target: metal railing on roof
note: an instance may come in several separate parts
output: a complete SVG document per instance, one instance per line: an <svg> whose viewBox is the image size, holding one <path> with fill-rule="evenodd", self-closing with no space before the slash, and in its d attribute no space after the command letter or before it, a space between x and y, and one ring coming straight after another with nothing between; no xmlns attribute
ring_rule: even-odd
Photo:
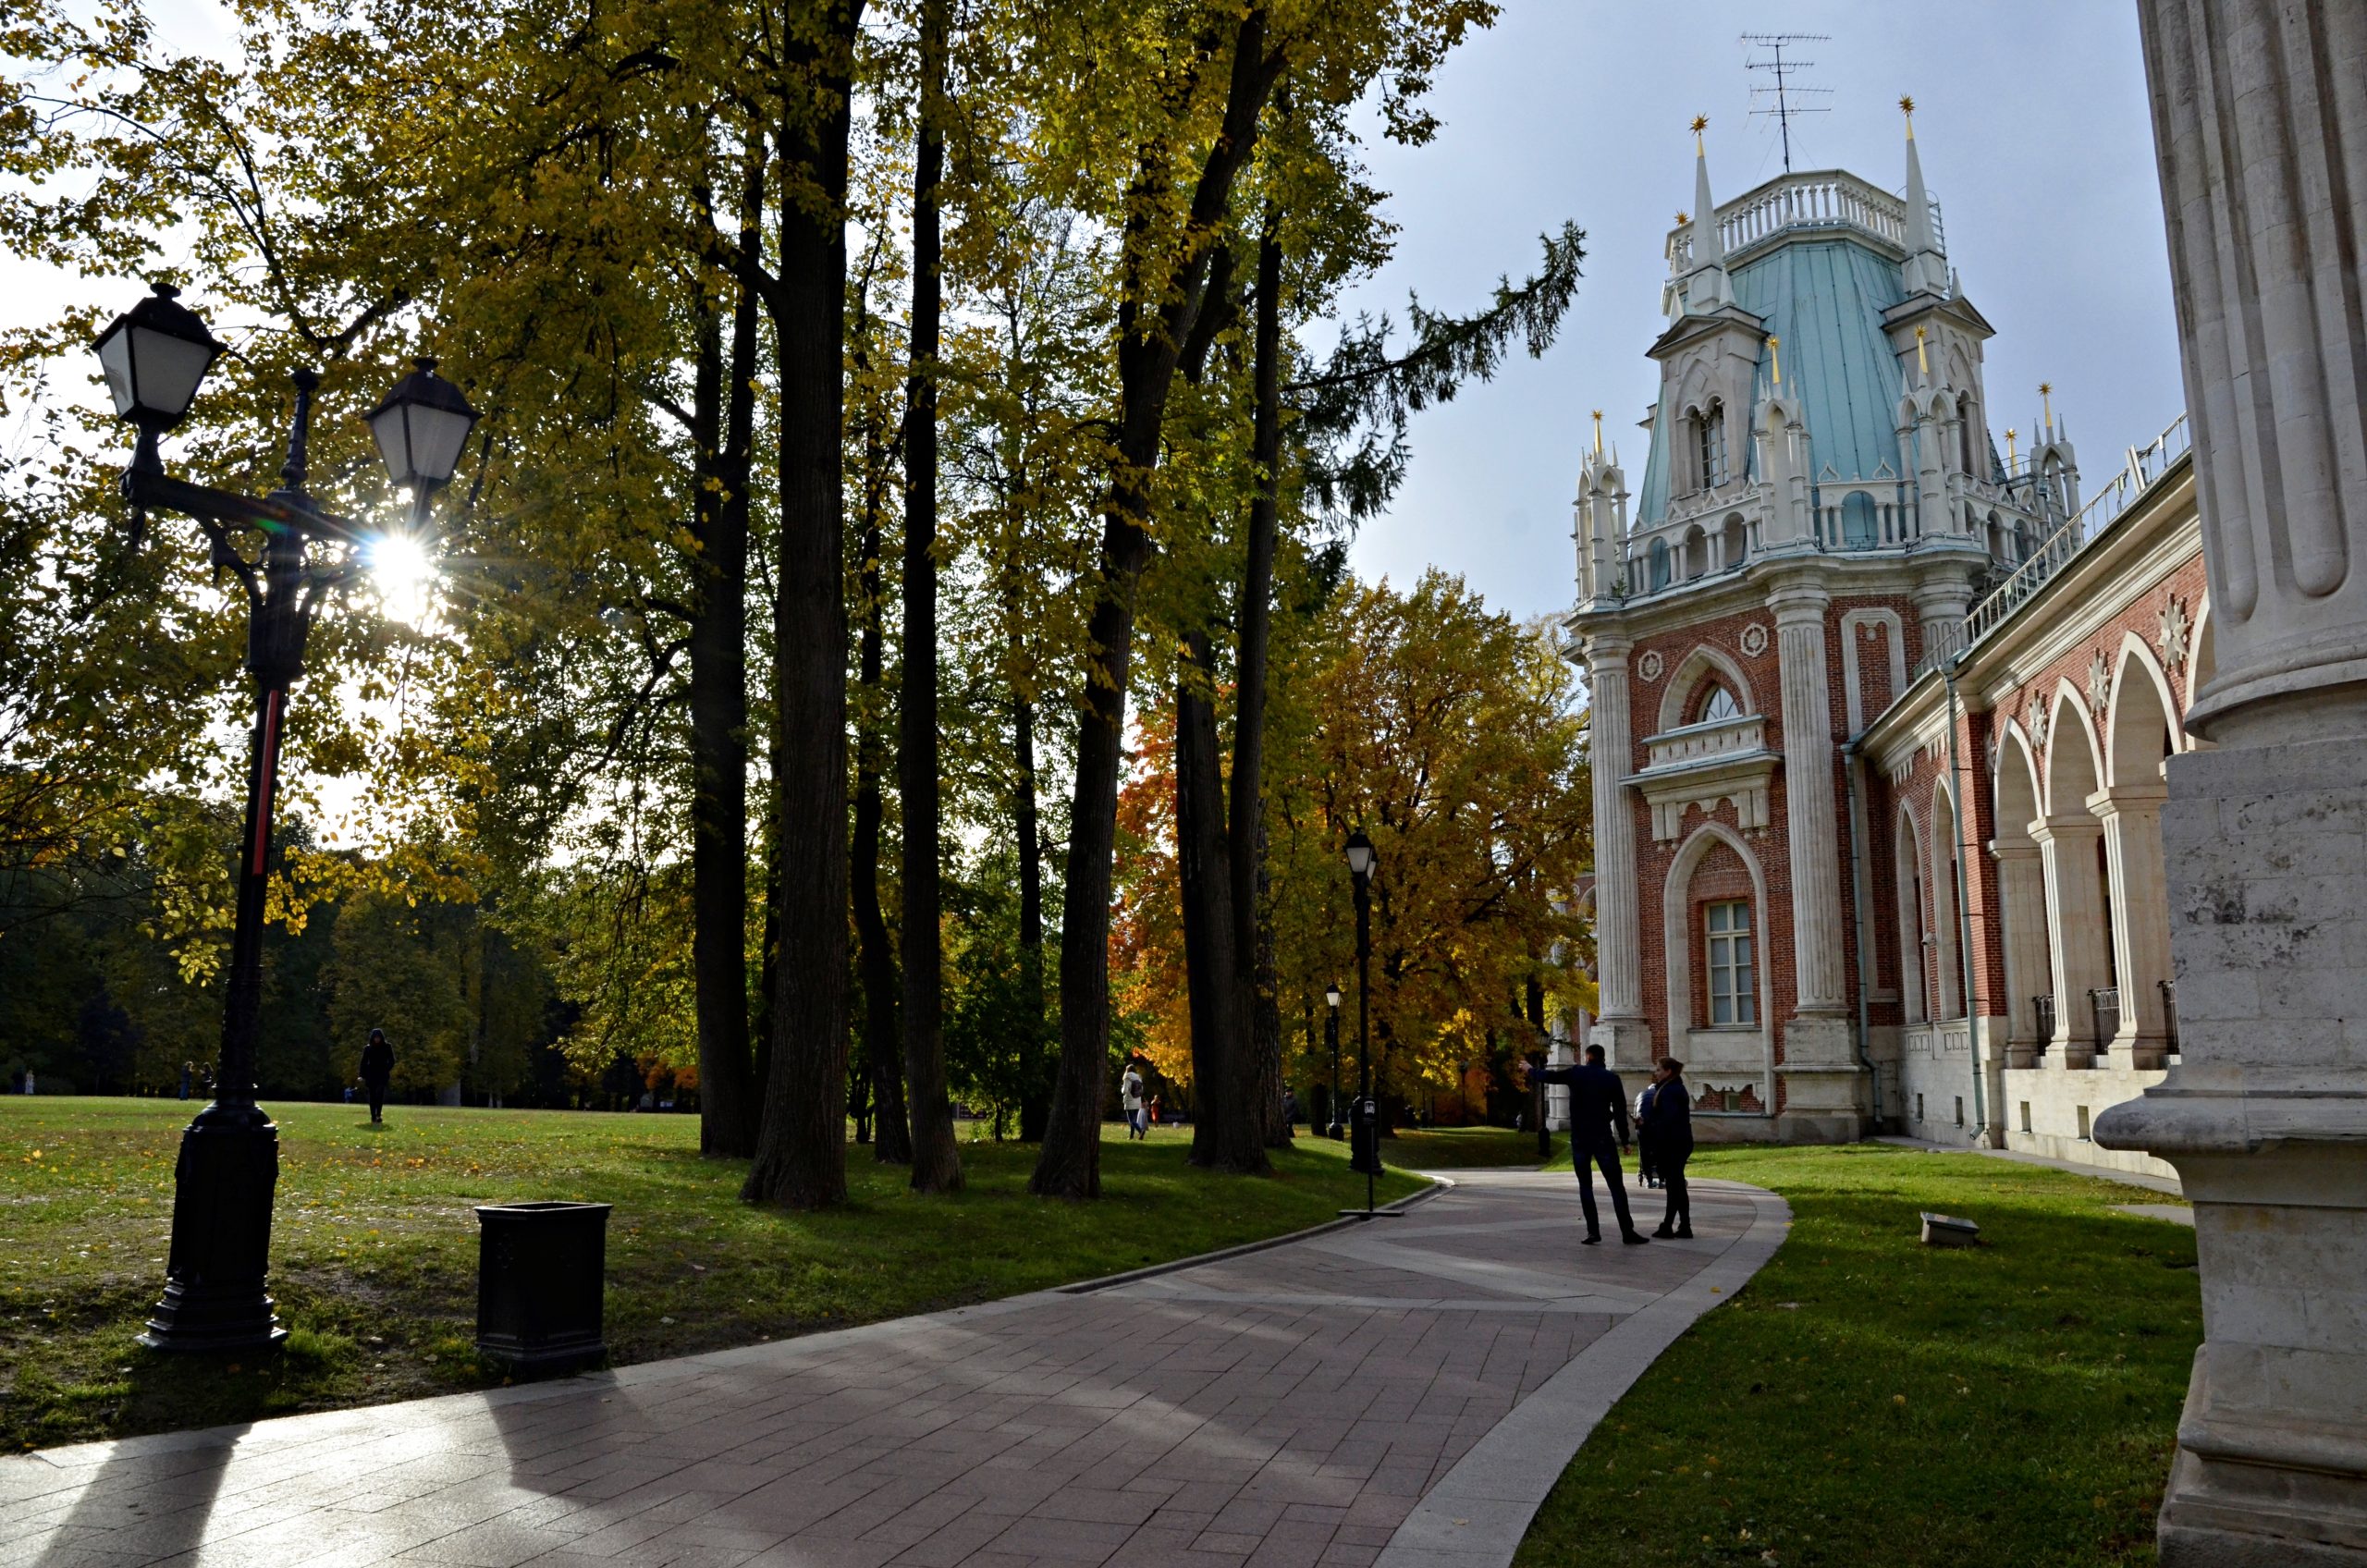
<svg viewBox="0 0 2367 1568"><path fill-rule="evenodd" d="M2188 415L2182 413L2146 447L2128 448L2125 467L1973 607L1966 619L1960 646L1968 649L1993 630L2073 557L2103 533L2128 506L2150 490L2190 447Z"/></svg>
<svg viewBox="0 0 2367 1568"><path fill-rule="evenodd" d="M1728 258L1783 231L1794 229L1856 229L1900 250L1906 242L1903 200L1844 171L1821 171L1782 176L1718 208L1716 217L1722 249ZM1692 227L1689 223L1671 230L1666 250L1672 274L1681 274L1691 266ZM1934 236L1944 252L1944 240L1938 201L1928 199Z"/></svg>

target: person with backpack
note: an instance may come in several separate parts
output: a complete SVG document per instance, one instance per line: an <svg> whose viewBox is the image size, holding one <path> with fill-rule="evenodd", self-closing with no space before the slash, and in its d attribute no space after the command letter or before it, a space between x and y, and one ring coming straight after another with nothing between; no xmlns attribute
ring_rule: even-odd
<svg viewBox="0 0 2367 1568"><path fill-rule="evenodd" d="M395 1060L393 1051L382 1028L372 1028L361 1057L359 1074L369 1096L372 1125L383 1125L383 1107Z"/></svg>
<svg viewBox="0 0 2367 1568"><path fill-rule="evenodd" d="M1121 1084L1122 1105L1129 1129L1129 1141L1147 1138L1143 1078L1139 1070L1139 1059L1129 1059Z"/></svg>
<svg viewBox="0 0 2367 1568"><path fill-rule="evenodd" d="M1656 1071L1651 1080L1638 1092L1634 1105L1637 1170L1641 1184L1648 1189L1662 1185L1656 1168L1650 1120L1650 1107L1659 1084Z"/></svg>

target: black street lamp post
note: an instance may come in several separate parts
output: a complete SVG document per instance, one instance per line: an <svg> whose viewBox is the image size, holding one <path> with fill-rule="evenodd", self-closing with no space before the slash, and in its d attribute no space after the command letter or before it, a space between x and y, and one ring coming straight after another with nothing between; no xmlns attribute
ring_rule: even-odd
<svg viewBox="0 0 2367 1568"><path fill-rule="evenodd" d="M1378 1147L1376 1107L1372 1092L1368 1048L1369 955L1370 951L1370 884L1376 869L1375 847L1360 829L1349 838L1344 851L1351 873L1356 915L1356 948L1358 976L1358 1016L1357 1045L1359 1088L1351 1132L1351 1168L1367 1175L1367 1202L1364 1214L1373 1213L1374 1184L1380 1168Z"/></svg>
<svg viewBox="0 0 2367 1568"><path fill-rule="evenodd" d="M1331 1068L1327 1098L1329 1114L1326 1136L1337 1141L1345 1134L1341 1110L1339 1060L1339 1010L1343 998L1342 987L1335 982L1328 986L1325 994L1328 1007L1326 1034L1331 1060Z"/></svg>
<svg viewBox="0 0 2367 1568"><path fill-rule="evenodd" d="M293 372L296 398L280 487L260 500L177 480L164 472L158 439L184 417L220 346L170 285L157 284L153 294L110 325L94 345L118 416L137 423L139 441L121 486L140 529L150 508L192 517L209 539L212 565L231 570L244 589L251 619L246 665L257 692L228 984L214 1100L186 1128L176 1169L176 1194L166 1288L140 1341L160 1351L228 1351L270 1346L285 1337L264 1287L277 1157L276 1128L253 1097L262 988L262 949L274 809L288 696L300 673L309 629L323 594L351 575L353 558L318 566L306 560L313 537L361 549L370 543L362 529L318 508L305 489L315 372ZM423 361L368 418L391 477L413 491L412 521L423 522L432 493L449 480L476 416L460 393ZM252 527L263 538L253 559L239 550L230 531Z"/></svg>

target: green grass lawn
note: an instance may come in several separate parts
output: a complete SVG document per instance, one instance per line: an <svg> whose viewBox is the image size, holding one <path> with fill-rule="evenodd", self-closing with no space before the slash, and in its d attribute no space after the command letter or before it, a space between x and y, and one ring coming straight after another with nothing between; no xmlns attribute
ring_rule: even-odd
<svg viewBox="0 0 2367 1568"><path fill-rule="evenodd" d="M1907 1568L2001 1564L2023 1568L2154 1562L2153 1524L2201 1322L2192 1230L2115 1212L2111 1204L2164 1201L2152 1191L1992 1159L1866 1145L1848 1147L1703 1150L1691 1173L1748 1181L1783 1194L1796 1217L1784 1246L1735 1299L1705 1317L1620 1401L1564 1474L1515 1559L1516 1568L1723 1564ZM1916 1241L1921 1208L1975 1219L1985 1244L1971 1250L1926 1249Z"/></svg>
<svg viewBox="0 0 2367 1568"><path fill-rule="evenodd" d="M346 1105L273 1106L282 1134L271 1286L290 1335L284 1352L234 1361L155 1356L132 1342L162 1286L178 1140L194 1102L0 1096L0 1445L12 1449L231 1422L293 1411L400 1400L499 1382L472 1350L478 1204L542 1197L611 1202L606 1335L614 1363L641 1361L929 1311L1128 1269L1317 1224L1364 1195L1364 1179L1346 1170L1344 1146L1301 1137L1269 1181L1212 1176L1186 1166L1187 1130L1161 1130L1148 1144L1127 1144L1114 1124L1102 1156L1104 1199L1077 1206L1026 1195L1033 1146L964 1143L967 1190L950 1198L912 1195L902 1169L875 1165L867 1148L850 1148L851 1207L829 1215L793 1215L738 1201L746 1162L701 1159L695 1117L390 1107L382 1131ZM1392 1172L1381 1188L1385 1200L1417 1189L1418 1180Z"/></svg>
<svg viewBox="0 0 2367 1568"><path fill-rule="evenodd" d="M1380 1145L1383 1164L1417 1170L1534 1167L1539 1164L1535 1133L1489 1126L1426 1129L1401 1128L1395 1137L1383 1139ZM1567 1138L1556 1135L1551 1141L1556 1157L1567 1158Z"/></svg>

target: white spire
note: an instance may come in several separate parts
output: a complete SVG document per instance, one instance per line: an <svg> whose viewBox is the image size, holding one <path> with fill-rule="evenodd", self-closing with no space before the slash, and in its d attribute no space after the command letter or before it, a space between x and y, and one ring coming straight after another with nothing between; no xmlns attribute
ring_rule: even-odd
<svg viewBox="0 0 2367 1568"><path fill-rule="evenodd" d="M1706 151L1702 135L1707 124L1707 116L1697 116L1691 125L1697 139L1696 194L1692 226L1691 269L1684 285L1687 310L1695 313L1705 313L1733 302L1731 286L1723 266L1723 248L1706 164Z"/></svg>
<svg viewBox="0 0 2367 1568"><path fill-rule="evenodd" d="M1904 218L1906 262L1903 276L1907 294L1925 293L1944 296L1948 291L1948 272L1933 226L1912 126L1913 100L1902 97L1900 105L1907 117L1907 183Z"/></svg>

